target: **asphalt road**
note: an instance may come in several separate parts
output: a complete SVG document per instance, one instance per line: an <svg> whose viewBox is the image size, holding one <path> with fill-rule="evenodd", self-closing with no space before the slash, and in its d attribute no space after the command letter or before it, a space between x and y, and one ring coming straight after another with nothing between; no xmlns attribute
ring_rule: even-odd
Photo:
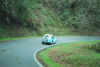
<svg viewBox="0 0 100 67"><path fill-rule="evenodd" d="M47 46L50 46L48 45L42 45L41 42L41 37L39 38L25 39L16 40L12 41L4 42L0 42L0 67L40 67L36 62L34 58L34 55L35 51L41 48L43 48ZM89 41L100 40L100 36L57 36L57 44L66 43L72 42L83 41Z"/></svg>

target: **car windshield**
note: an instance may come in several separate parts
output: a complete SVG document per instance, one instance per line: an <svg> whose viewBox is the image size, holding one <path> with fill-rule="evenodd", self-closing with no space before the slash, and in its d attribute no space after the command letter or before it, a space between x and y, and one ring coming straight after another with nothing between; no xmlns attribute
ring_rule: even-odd
<svg viewBox="0 0 100 67"><path fill-rule="evenodd" d="M53 37L53 35L47 34L46 35L45 33L44 38L49 38Z"/></svg>
<svg viewBox="0 0 100 67"><path fill-rule="evenodd" d="M43 37L47 38L50 36L46 35Z"/></svg>

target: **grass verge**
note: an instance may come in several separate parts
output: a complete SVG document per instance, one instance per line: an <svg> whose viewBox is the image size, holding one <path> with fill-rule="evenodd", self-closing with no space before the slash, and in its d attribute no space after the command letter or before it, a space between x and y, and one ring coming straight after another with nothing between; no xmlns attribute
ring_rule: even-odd
<svg viewBox="0 0 100 67"><path fill-rule="evenodd" d="M47 48L37 53L37 59L46 67L100 67L100 53L93 49L88 48L88 45L93 45L94 43L94 45L98 43L100 43L100 41L91 41L87 42L80 42L70 43L57 45L49 48Z"/></svg>
<svg viewBox="0 0 100 67"><path fill-rule="evenodd" d="M11 37L4 38L0 38L0 42L11 41L12 40L23 39L32 38L37 37L41 37L39 36L31 36L27 37L19 37L9 38Z"/></svg>

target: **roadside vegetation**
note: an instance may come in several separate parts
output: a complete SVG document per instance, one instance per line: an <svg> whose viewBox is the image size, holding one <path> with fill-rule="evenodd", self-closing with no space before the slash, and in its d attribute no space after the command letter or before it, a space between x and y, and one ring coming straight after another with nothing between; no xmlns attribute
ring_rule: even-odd
<svg viewBox="0 0 100 67"><path fill-rule="evenodd" d="M45 33L51 33L57 35L100 35L100 14L100 0L19 0L1 0L0 3L0 35L0 39L4 38L13 37L17 37L34 36L39 36L44 34Z"/></svg>
<svg viewBox="0 0 100 67"><path fill-rule="evenodd" d="M26 36L28 37L18 37L10 38L12 37L6 38L8 37L2 38L0 38L0 42L10 41L14 40L23 39L31 38L40 37L38 36L33 36L35 37L31 36Z"/></svg>
<svg viewBox="0 0 100 67"><path fill-rule="evenodd" d="M37 57L38 59L44 66L49 67L100 67L100 41L90 41L88 42L80 42L70 43L57 45L43 50L39 52L38 51Z"/></svg>

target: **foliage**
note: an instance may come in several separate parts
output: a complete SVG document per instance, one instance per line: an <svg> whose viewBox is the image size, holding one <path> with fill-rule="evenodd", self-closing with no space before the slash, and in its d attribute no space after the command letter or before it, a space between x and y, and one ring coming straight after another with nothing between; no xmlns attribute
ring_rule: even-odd
<svg viewBox="0 0 100 67"><path fill-rule="evenodd" d="M89 32L93 31L91 32L99 31L100 27L100 23L98 22L100 22L99 17L100 19L99 13L100 15L100 6L99 8L100 4L100 1L96 0L95 1L91 0L39 0L43 5L48 7L57 13L58 16L60 17L61 21L60 23L64 22L62 23L64 24L66 28L70 28L72 31L73 33L73 31L76 32L84 32L84 31L89 33Z"/></svg>
<svg viewBox="0 0 100 67"><path fill-rule="evenodd" d="M0 28L6 32L7 30L7 32L11 29L13 32L13 29L18 28L20 31L20 29L24 29L24 31L26 34L25 30L28 30L29 33L41 35L45 33L51 33L61 35L63 34L64 35L71 33L75 33L77 32L79 34L89 34L100 35L100 17L100 1L98 0L65 0L19 0L21 1L15 0L1 0L0 3L0 20L1 18L0 23L1 27ZM3 35L3 36L7 34L7 33ZM20 34L21 30L19 33ZM10 34L14 34L12 33L11 33ZM9 36L11 35L7 35ZM23 33L22 34L23 36Z"/></svg>

